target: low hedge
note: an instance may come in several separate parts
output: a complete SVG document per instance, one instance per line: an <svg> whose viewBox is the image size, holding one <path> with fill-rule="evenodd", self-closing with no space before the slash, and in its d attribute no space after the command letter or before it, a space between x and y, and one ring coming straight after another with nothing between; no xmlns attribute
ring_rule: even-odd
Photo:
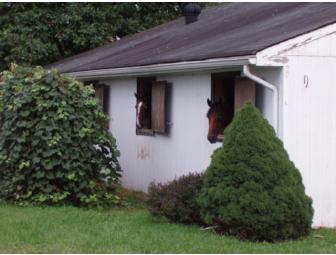
<svg viewBox="0 0 336 255"><path fill-rule="evenodd" d="M182 176L179 178L163 184L161 183L156 184L152 182L149 187L149 197L148 201L150 214L158 216L163 216L173 222L188 224L202 224L199 211L199 207L197 203L197 196L198 196L202 186L202 178L203 174L197 173L191 173L191 174Z"/></svg>

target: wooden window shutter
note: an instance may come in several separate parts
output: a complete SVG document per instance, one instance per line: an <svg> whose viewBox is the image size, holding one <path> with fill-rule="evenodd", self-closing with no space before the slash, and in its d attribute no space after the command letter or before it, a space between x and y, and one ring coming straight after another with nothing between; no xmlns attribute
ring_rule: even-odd
<svg viewBox="0 0 336 255"><path fill-rule="evenodd" d="M152 128L154 132L161 133L165 133L166 129L166 118L165 113L166 111L165 106L165 102L166 86L167 82L165 81L153 81L152 86Z"/></svg>
<svg viewBox="0 0 336 255"><path fill-rule="evenodd" d="M109 105L110 91L110 87L106 85L103 85L103 108L104 112L108 114L109 112Z"/></svg>
<svg viewBox="0 0 336 255"><path fill-rule="evenodd" d="M235 93L234 106L235 112L241 108L245 102L249 101L253 104L255 105L256 99L256 86L255 82L249 79L244 78L240 77L237 77L235 81Z"/></svg>
<svg viewBox="0 0 336 255"><path fill-rule="evenodd" d="M104 104L104 85L98 84L97 83L94 87L95 91L95 97L98 98L102 105Z"/></svg>
<svg viewBox="0 0 336 255"><path fill-rule="evenodd" d="M94 83L95 95L95 96L99 101L102 106L103 110L106 114L108 114L109 104L109 86L103 85L105 84L100 84L96 83L95 85ZM108 129L109 127L109 122L107 122L105 128Z"/></svg>
<svg viewBox="0 0 336 255"><path fill-rule="evenodd" d="M108 113L109 103L109 86L107 86L103 84L95 84L94 86L95 92L95 96L100 102L102 106L105 113Z"/></svg>

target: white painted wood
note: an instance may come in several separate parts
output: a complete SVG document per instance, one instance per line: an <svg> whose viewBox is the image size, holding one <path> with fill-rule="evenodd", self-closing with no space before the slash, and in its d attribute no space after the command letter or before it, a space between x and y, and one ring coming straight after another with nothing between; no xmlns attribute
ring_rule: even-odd
<svg viewBox="0 0 336 255"><path fill-rule="evenodd" d="M335 29L335 33L333 33L329 35L318 40L314 40L299 47L292 48L292 49L281 55L290 56L297 56L314 57L318 56L323 58L324 57L328 58L332 57L336 57L336 49L335 45L336 37L336 27Z"/></svg>
<svg viewBox="0 0 336 255"><path fill-rule="evenodd" d="M206 117L207 107L206 99L210 96L210 85L211 79L210 74L192 74L194 75L166 76L158 76L156 80L167 80L171 85L171 91L170 102L167 106L171 108L170 117L170 131L168 135L140 136L135 136L135 102L134 93L136 90L136 83L135 79L123 79L113 80L105 83L110 85L110 108L111 120L110 124L111 130L117 140L118 147L121 152L120 162L124 171L122 180L124 185L129 188L146 191L149 183L154 180L160 182L174 179L175 177L195 171L204 171L210 162L210 156L215 148L221 145L220 142L212 146L207 140L207 121Z"/></svg>
<svg viewBox="0 0 336 255"><path fill-rule="evenodd" d="M315 55L317 50L318 55L331 56L335 56L336 49L331 47L334 43L334 39L331 37L334 37L336 33L336 23L335 23L302 35L286 41L280 43L265 49L261 51L256 54L256 65L265 66L282 66L287 65L288 59L286 56L293 54L297 50L301 51L303 55L307 56L312 54ZM317 45L315 44L321 44L321 43L325 45Z"/></svg>
<svg viewBox="0 0 336 255"><path fill-rule="evenodd" d="M171 110L168 116L170 130L168 135L142 136L136 136L135 131L136 120L135 119L135 102L134 93L136 90L136 80L132 78L128 79L116 79L108 81L104 81L104 83L110 85L110 105L109 112L111 117L110 124L110 128L117 141L117 145L121 152L120 162L124 171L122 179L123 185L129 188L138 190L147 191L148 185L151 181L164 182L190 172L199 172L204 171L210 162L210 157L214 149L222 145L221 143L211 144L207 141L208 123L206 116L208 108L206 100L211 94L211 72L203 72L198 74L172 75L165 75L157 76L157 80L167 80L169 84L167 90L169 91L167 107ZM273 82L279 81L276 74L267 75L265 72L269 69L258 69L258 73L262 74ZM262 98L258 98L261 107L268 105ZM266 109L261 109L261 111L267 114L270 112ZM272 100L272 94L270 92L269 98L264 100ZM264 93L260 95L264 98Z"/></svg>
<svg viewBox="0 0 336 255"><path fill-rule="evenodd" d="M336 227L336 202L335 198L336 190L336 115L333 113L336 108L336 58L327 58L296 56L290 58L290 65L285 73L284 118L284 143L289 153L290 157L294 162L302 174L304 183L308 194L312 197L315 211L314 220L314 226L321 226Z"/></svg>
<svg viewBox="0 0 336 255"><path fill-rule="evenodd" d="M281 54L288 60L284 69L283 82L283 138L284 144L291 158L301 172L307 193L313 198L314 215L313 226L318 227L336 227L336 202L335 198L336 190L336 116L333 112L336 106L336 26L333 25L326 28L330 32L325 35L298 46L294 47Z"/></svg>
<svg viewBox="0 0 336 255"><path fill-rule="evenodd" d="M103 69L84 71L69 73L68 74L76 78L81 80L90 79L95 79L129 77L141 75L148 75L176 73L194 72L198 71L211 70L220 70L224 68L231 67L239 67L245 64L254 64L256 60L254 55L249 55L245 56L241 56L222 58L217 58L198 61L190 61L170 63L158 64L143 66L128 67L122 68Z"/></svg>
<svg viewBox="0 0 336 255"><path fill-rule="evenodd" d="M282 110L283 106L282 102L283 100L283 89L282 85L283 79L283 67L252 67L251 70L252 73L260 77L264 80L276 86L278 91L278 97L279 101L278 108L278 137L282 138L283 134L283 128L282 124L283 118ZM273 118L273 92L269 89L268 89L263 86L257 84L257 100L256 105L263 115L268 121L270 123L274 123Z"/></svg>
<svg viewBox="0 0 336 255"><path fill-rule="evenodd" d="M282 80L282 91L280 95L280 120L284 144L291 158L301 172L307 193L313 200L314 213L313 226L318 227L336 227L336 201L334 197L336 193L336 133L336 114L334 117L333 110L336 106L336 24L326 27L293 39L267 49L257 54L257 65L283 65L283 74L279 76ZM263 100L263 109L269 109L267 100ZM271 72L271 68L266 72L268 76Z"/></svg>

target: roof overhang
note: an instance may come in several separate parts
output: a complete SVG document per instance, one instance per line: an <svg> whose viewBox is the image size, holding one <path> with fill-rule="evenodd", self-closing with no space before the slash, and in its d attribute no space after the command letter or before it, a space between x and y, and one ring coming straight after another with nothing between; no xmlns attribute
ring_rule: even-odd
<svg viewBox="0 0 336 255"><path fill-rule="evenodd" d="M297 36L269 47L257 52L256 57L256 65L263 66L285 66L288 62L288 56L292 56L291 51L328 36L336 34L336 23L331 24L304 34Z"/></svg>
<svg viewBox="0 0 336 255"><path fill-rule="evenodd" d="M248 56L244 56L224 58L220 58L210 59L198 61L191 61L171 63L150 65L145 66L141 66L118 68L106 69L92 70L76 72L66 73L80 80L93 79L100 79L124 77L139 76L159 74L175 73L186 72L191 72L209 70L217 70L229 68L241 67L248 64L255 64L256 60L254 55L250 55Z"/></svg>

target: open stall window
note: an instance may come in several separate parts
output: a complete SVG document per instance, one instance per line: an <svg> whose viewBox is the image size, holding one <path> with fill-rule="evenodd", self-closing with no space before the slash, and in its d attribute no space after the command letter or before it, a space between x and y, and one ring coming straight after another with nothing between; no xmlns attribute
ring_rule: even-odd
<svg viewBox="0 0 336 255"><path fill-rule="evenodd" d="M95 92L95 96L101 104L104 112L107 114L109 114L109 86L108 86L104 84L98 82L100 81L85 81L84 84L87 85L92 84L94 88ZM107 127L108 129L108 126Z"/></svg>
<svg viewBox="0 0 336 255"><path fill-rule="evenodd" d="M104 84L98 82L100 81L93 80L89 80L91 81L86 81L85 80L84 85L88 85L92 84L95 91L95 97L98 99L102 106L105 113L108 114L109 102L109 86L108 86Z"/></svg>
<svg viewBox="0 0 336 255"><path fill-rule="evenodd" d="M223 141L223 133L225 129L231 122L233 118L235 113L245 102L250 101L255 104L256 96L256 87L254 82L248 79L240 77L240 72L227 72L223 73L218 73L212 74L211 81L211 103L218 104L222 105L221 112L222 118L220 119L221 123L219 133L217 136L217 141Z"/></svg>
<svg viewBox="0 0 336 255"><path fill-rule="evenodd" d="M97 83L95 84L94 85L95 93L95 97L101 102L103 109L103 110L107 115L109 111L109 86L103 84Z"/></svg>
<svg viewBox="0 0 336 255"><path fill-rule="evenodd" d="M153 135L156 133L161 133L161 134L166 132L166 113L165 109L166 87L166 81L156 81L154 77L145 77L137 79L136 106L136 135Z"/></svg>

